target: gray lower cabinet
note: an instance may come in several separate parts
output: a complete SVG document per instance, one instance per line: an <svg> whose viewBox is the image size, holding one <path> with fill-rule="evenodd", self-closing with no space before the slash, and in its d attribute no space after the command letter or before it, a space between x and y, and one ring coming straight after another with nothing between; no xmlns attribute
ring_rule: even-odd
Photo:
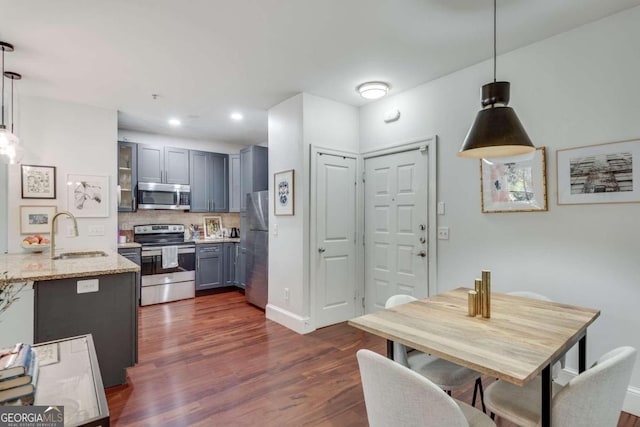
<svg viewBox="0 0 640 427"><path fill-rule="evenodd" d="M224 272L223 253L223 244L219 243L213 244L200 244L196 246L196 277L195 290L202 290L216 288L225 286L223 272Z"/></svg>
<svg viewBox="0 0 640 427"><path fill-rule="evenodd" d="M119 254L133 262L141 267L141 248L121 248L117 250ZM136 308L140 303L141 281L141 274L139 271L135 273L136 277L136 295L135 300ZM136 343L135 353L136 357L135 362L138 363L138 357L137 338ZM136 312L135 321L135 330L138 331L138 317Z"/></svg>
<svg viewBox="0 0 640 427"><path fill-rule="evenodd" d="M86 334L91 334L93 338L104 386L108 387L126 383L126 368L133 366L137 357L137 333L136 324L137 312L136 289L136 273L126 273L34 282L34 344ZM84 282L90 286L80 286L78 281L92 280L97 282Z"/></svg>
<svg viewBox="0 0 640 427"><path fill-rule="evenodd" d="M237 247L238 249L237 243L224 243L223 246L224 255L223 253L224 271L224 282L226 286L232 286L236 284L236 273Z"/></svg>

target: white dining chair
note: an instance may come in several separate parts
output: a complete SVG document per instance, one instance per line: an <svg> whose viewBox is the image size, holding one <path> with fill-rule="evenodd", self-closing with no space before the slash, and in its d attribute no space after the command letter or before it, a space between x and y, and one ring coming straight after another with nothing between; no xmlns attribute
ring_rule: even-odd
<svg viewBox="0 0 640 427"><path fill-rule="evenodd" d="M371 427L411 427L415 426L452 427L488 427L496 425L487 415L465 403L453 399L440 388L421 375L383 356L366 349L362 349L357 352L368 420Z"/></svg>
<svg viewBox="0 0 640 427"><path fill-rule="evenodd" d="M460 389L465 387L475 381L472 402L472 406L475 406L478 393L479 393L483 411L486 411L483 392L483 387L480 373L470 369L442 359L424 353L416 350L408 351L407 347L394 341L393 348L394 360L404 366L409 368L422 375L451 395L451 391ZM410 295L399 294L390 297L385 304L385 308L390 308L417 300L418 299Z"/></svg>
<svg viewBox="0 0 640 427"><path fill-rule="evenodd" d="M619 347L605 354L589 369L572 379L563 387L553 382L553 396L551 408L553 425L565 427L615 427L618 421L636 357L636 350L631 347ZM489 385L485 392L485 401L488 409L499 417L523 427L535 427L539 425L541 414L541 382L539 376L522 387L503 381L498 381Z"/></svg>

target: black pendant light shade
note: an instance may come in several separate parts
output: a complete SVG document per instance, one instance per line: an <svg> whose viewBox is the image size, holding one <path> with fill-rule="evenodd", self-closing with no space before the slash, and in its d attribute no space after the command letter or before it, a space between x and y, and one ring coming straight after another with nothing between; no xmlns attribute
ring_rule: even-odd
<svg viewBox="0 0 640 427"><path fill-rule="evenodd" d="M536 150L534 146L513 109L507 106L510 98L510 82L496 82L496 17L497 13L496 0L494 0L494 7L493 11L494 49L493 60L494 64L494 81L482 87L482 109L477 115L458 154L459 157L483 158L506 157L530 153Z"/></svg>
<svg viewBox="0 0 640 427"><path fill-rule="evenodd" d="M459 157L486 158L512 156L529 153L535 150L534 146L513 109L506 106L509 100L509 82L495 82L484 85L482 89L482 104L485 108L478 112L474 122L469 130L462 147L458 153Z"/></svg>

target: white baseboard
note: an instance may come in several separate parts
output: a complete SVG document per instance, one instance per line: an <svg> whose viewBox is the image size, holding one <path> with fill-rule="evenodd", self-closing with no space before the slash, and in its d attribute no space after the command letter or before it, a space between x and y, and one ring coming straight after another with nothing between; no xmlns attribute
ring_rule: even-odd
<svg viewBox="0 0 640 427"><path fill-rule="evenodd" d="M640 417L640 388L629 386L624 401L622 410L633 415ZM577 371L566 369L561 370L557 379L556 378L557 382L564 385L570 380L576 376L577 376Z"/></svg>
<svg viewBox="0 0 640 427"><path fill-rule="evenodd" d="M304 334L312 332L316 329L311 326L310 318L300 316L282 308L271 304L267 304L265 312L267 319L274 321L300 334Z"/></svg>

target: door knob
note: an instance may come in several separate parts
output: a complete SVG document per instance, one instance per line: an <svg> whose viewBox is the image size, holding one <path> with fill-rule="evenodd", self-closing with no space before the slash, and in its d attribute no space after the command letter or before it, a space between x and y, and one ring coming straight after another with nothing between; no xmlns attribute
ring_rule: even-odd
<svg viewBox="0 0 640 427"><path fill-rule="evenodd" d="M417 256L422 257L424 257L422 258L426 257L426 251L423 250L421 251L417 254Z"/></svg>
<svg viewBox="0 0 640 427"><path fill-rule="evenodd" d="M420 239L419 239L421 244L425 244L426 243L426 239L424 237L420 237Z"/></svg>
<svg viewBox="0 0 640 427"><path fill-rule="evenodd" d="M323 253L327 250L324 248L320 247L319 249L318 247L318 251L319 253Z"/></svg>
<svg viewBox="0 0 640 427"><path fill-rule="evenodd" d="M420 230L422 231L426 230L426 225L424 224L420 224L419 227Z"/></svg>

